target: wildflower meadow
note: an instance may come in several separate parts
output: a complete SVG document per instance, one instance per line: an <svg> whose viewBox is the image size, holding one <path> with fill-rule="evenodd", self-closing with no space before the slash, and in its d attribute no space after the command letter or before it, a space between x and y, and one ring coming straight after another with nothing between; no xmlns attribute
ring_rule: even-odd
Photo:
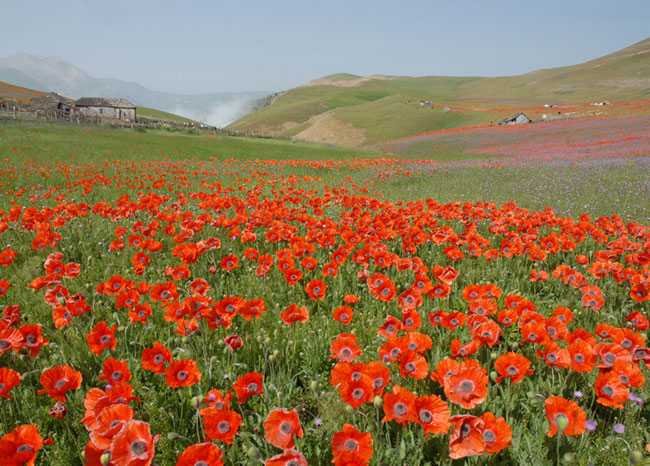
<svg viewBox="0 0 650 466"><path fill-rule="evenodd" d="M560 177L594 169L593 157L541 167L557 159L558 146L527 168L503 155L495 166L482 159L458 168L433 160L400 160L383 154L262 141L244 150L230 139L203 136L144 134L129 130L68 130L17 126L0 130L0 465L269 465L644 464L650 457L648 343L650 288L650 229L646 211L647 153L637 138L632 153L621 150L607 161L612 172L623 157L640 191L608 193L596 179L579 194L586 202L553 205L552 185L531 177L551 171ZM461 181L469 171L484 180L518 172L547 197L532 199L513 190L478 196L472 178ZM611 197L619 196L640 208L624 211Z"/></svg>

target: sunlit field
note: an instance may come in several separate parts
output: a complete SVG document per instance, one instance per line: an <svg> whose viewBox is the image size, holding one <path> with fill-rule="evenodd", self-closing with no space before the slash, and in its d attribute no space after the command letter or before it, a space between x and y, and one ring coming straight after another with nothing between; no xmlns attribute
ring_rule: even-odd
<svg viewBox="0 0 650 466"><path fill-rule="evenodd" d="M86 465L268 465L609 464L648 463L650 445L647 332L650 294L650 213L647 141L636 141L636 152L611 158L602 153L561 164L551 157L519 156L488 151L459 161L448 152L404 160L390 154L271 140L251 140L199 134L62 127L4 126L0 132L0 464Z"/></svg>

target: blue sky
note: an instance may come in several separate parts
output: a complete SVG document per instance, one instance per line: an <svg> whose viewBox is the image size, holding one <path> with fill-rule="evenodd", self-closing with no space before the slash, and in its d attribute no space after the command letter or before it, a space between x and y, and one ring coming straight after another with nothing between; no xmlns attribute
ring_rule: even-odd
<svg viewBox="0 0 650 466"><path fill-rule="evenodd" d="M4 0L0 38L0 58L20 51L43 56L61 56L95 77L111 77L137 82L154 90L189 93L258 90L285 90L324 75L340 72L357 74L491 76L519 74L536 69L575 64L610 53L650 37L650 0L601 1L597 0L492 1L348 0L203 1L41 0Z"/></svg>

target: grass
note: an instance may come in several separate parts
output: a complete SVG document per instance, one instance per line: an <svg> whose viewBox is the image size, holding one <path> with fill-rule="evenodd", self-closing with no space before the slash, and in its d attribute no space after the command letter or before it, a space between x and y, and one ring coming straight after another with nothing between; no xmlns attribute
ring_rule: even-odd
<svg viewBox="0 0 650 466"><path fill-rule="evenodd" d="M107 358L125 359L133 376L132 384L142 403L132 403L135 418L149 423L153 434L160 434L155 462L161 465L174 464L184 448L205 439L202 417L192 402L212 389L230 390L238 377L253 371L264 374L264 394L230 406L244 419L232 446L216 441L228 464L254 464L281 452L264 440L264 420L271 410L282 407L297 410L306 436L295 443L313 464L331 464L331 437L347 422L374 437L372 466L457 464L480 465L560 463L565 454L575 454L575 464L629 464L630 449L643 451L650 440L650 404L626 403L624 411L598 405L593 387L599 370L581 374L550 368L535 353L541 347L523 342L518 325L504 326L500 343L491 348L484 346L473 356L491 374L497 358L513 350L531 360L533 372L518 384L489 382L486 401L469 411L449 402L451 413L479 415L489 410L512 426L512 446L496 454L452 462L448 456L449 435L437 434L427 439L417 423L380 422L385 412L379 403L349 409L329 381L335 361L328 359L331 340L341 333L354 333L363 351L361 362L376 361L379 348L387 341L376 333L388 315L401 316L397 301L384 302L374 298L358 275L365 267L349 258L333 277L320 274L338 246L322 247L320 243L328 234L338 241L343 232L360 232L379 259L381 248L400 257L419 257L430 270L436 265L452 266L460 272L447 300L424 298L420 331L433 339L433 347L423 353L431 370L450 354L451 340L471 341L470 328L447 329L429 324L428 312L469 312L461 291L468 285L493 283L504 291L528 298L545 319L558 306L568 306L576 313L569 329L583 328L593 333L602 321L623 328L627 314L636 309L648 315L648 302L631 302L628 283L620 284L610 275L596 280L575 259L581 253L595 261L596 251L624 248L613 240L645 241L626 231L625 212L635 208L649 217L647 194L648 164L643 158L600 166L512 166L491 163L484 166L430 164L412 160L380 161L376 153L275 140L211 137L183 132L20 125L0 127L1 188L0 209L22 204L25 222L8 221L8 228L0 234L0 244L18 251L15 260L0 270L11 285L0 301L3 305L20 304L24 321L42 324L45 336L52 341L35 359L11 350L0 355L0 365L19 371L24 379L11 393L16 400L0 399L1 436L18 424L37 424L41 434L54 440L37 454L40 465L65 466L81 464L79 453L90 437L82 424L84 395L93 387L106 387L98 377ZM118 308L116 296L97 293L97 285L115 276L152 284L168 281L165 270L183 263L171 250L182 243L162 230L167 226L194 231L187 244L218 237L221 248L207 251L188 264L192 276L177 281L181 301L191 297L191 280L203 277L211 287L207 295L217 302L228 296L263 299L269 309L251 323L236 315L231 327L210 330L201 318L197 331L185 336L176 333L176 323L164 320L164 306L151 301L154 312L148 323L130 322L128 309ZM590 212L624 217L603 243L588 234L575 250L551 253L541 262L524 255L490 261L468 255L455 263L444 253L446 246L458 243L468 254L468 238L499 248L505 237L568 234L570 224L546 212L537 216L509 207L507 214L494 207L469 205L475 201L501 203L515 201L522 207L552 206L558 214ZM60 280L73 296L82 292L93 311L74 318L69 327L54 329L51 306L44 301L45 290L33 291L26 286L43 273L47 256L54 251L62 253L64 262L80 263L81 275ZM264 278L256 275L257 264L243 257L249 246L274 257L282 250L296 248L313 235L314 256L320 266L291 287L276 266ZM579 404L598 425L597 432L549 438L544 402L550 395L573 399L576 389L585 393ZM141 354L158 340L178 359L195 359L202 374L200 383L172 390L161 376L141 368ZM68 416L61 421L48 415L54 401L38 393L42 370L65 362L84 374L81 389L68 392ZM539 283L528 280L531 267L551 272L562 263L577 269L602 290L607 303L598 313L582 307L580 290L554 278ZM154 238L163 245L140 275L135 273L132 256L143 249L129 245L128 237L155 221L160 224ZM422 395L434 394L446 400L444 388L430 379L401 378L397 363L389 363L391 383ZM89 352L86 336L100 320L116 326L116 346L98 355ZM406 253L403 241L420 228L429 236L445 225L459 235L446 245L424 240L415 253ZM370 272L386 273L401 293L415 283L414 271L380 267L374 258L368 264ZM111 213L75 216L56 206L61 203L110 203ZM360 296L349 327L331 318L347 293ZM291 303L308 306L309 321L288 326L278 316ZM29 218L37 229L62 235L57 247L33 248ZM329 288L323 300L311 300L304 288L307 281L323 278ZM293 240L273 242L266 232L289 225ZM413 208L427 199L453 203L427 213ZM126 228L125 249L109 249L118 227ZM239 267L227 272L219 264L230 253L239 257ZM244 344L234 352L225 347L224 337L237 334ZM239 236L247 225L258 234L254 242L243 243ZM647 383L633 392L648 401L650 389ZM612 433L616 421L628 426L624 434ZM314 206L322 205L323 217L314 218ZM334 159L327 166L306 163ZM204 224L192 223L207 215L212 219ZM592 222L593 233L606 223ZM629 250L612 259L623 262ZM46 228L55 219L66 224ZM155 192L147 206L143 196ZM437 156L452 158L453 152Z"/></svg>
<svg viewBox="0 0 650 466"><path fill-rule="evenodd" d="M80 164L105 159L128 160L134 157L142 157L160 160L164 157L170 160L218 158L293 160L323 160L375 156L379 154L357 149L348 149L322 144L304 143L285 140L223 136L197 132L178 130L148 130L141 132L128 128L121 129L54 125L50 126L11 124L0 128L0 153L7 157L18 147L23 155L44 162L72 157Z"/></svg>
<svg viewBox="0 0 650 466"><path fill-rule="evenodd" d="M178 115L171 113L151 108L145 107L137 107L137 115L138 119L142 119L164 121L182 123L201 124L200 122Z"/></svg>

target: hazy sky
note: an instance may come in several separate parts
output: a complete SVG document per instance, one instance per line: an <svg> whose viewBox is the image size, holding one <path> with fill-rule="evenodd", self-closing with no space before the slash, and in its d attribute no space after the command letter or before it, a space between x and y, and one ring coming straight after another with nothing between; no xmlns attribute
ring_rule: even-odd
<svg viewBox="0 0 650 466"><path fill-rule="evenodd" d="M259 90L284 90L328 74L346 72L360 75L381 74L417 76L430 75L471 75L492 76L518 74L536 69L575 64L613 52L650 36L650 0L521 0L517 1L457 0L452 1L422 0L265 0L196 1L138 0L1 0L2 18L0 29L0 58L20 51L43 56L61 56L95 77L110 77L137 82L154 90L184 93Z"/></svg>

